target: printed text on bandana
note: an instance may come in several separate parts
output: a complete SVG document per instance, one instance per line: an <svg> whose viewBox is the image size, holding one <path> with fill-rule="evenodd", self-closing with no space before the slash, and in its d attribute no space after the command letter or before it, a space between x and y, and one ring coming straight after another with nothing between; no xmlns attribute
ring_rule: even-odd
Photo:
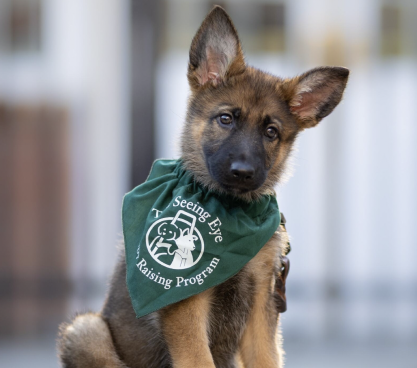
<svg viewBox="0 0 417 368"><path fill-rule="evenodd" d="M153 260L163 267L152 266L139 253L141 246L137 249L137 268L144 276L160 285L165 289L169 289L173 286L178 287L185 287L196 284L202 285L207 277L214 272L221 259L214 257L206 267L202 267L194 274L187 277L179 275L174 278L164 276L164 268L176 270L188 269L199 262L204 253L204 240L198 227L203 226L208 227L206 232L210 238L209 242L220 243L224 240L221 230L222 221L206 211L199 202L195 203L178 196L167 206L177 211L172 217L160 217L163 212L155 208L151 211L156 219L149 228L145 236L146 247Z"/></svg>

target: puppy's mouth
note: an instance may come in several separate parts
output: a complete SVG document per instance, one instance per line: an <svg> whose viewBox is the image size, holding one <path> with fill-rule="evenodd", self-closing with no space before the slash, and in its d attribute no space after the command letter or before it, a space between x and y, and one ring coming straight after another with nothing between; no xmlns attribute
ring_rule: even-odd
<svg viewBox="0 0 417 368"><path fill-rule="evenodd" d="M244 194L252 191L258 189L256 188L247 188L230 185L219 182L219 185L228 192L239 194Z"/></svg>

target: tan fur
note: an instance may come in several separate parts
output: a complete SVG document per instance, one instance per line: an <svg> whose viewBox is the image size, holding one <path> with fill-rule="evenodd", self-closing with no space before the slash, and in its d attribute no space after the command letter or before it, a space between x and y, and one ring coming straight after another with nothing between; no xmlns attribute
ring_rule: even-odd
<svg viewBox="0 0 417 368"><path fill-rule="evenodd" d="M212 356L209 347L208 328L209 330L209 315L212 291L208 290L184 301L164 310L162 314L162 326L172 359L174 368L189 368L200 367L215 368Z"/></svg>
<svg viewBox="0 0 417 368"><path fill-rule="evenodd" d="M192 41L188 74L191 92L182 139L182 158L184 166L199 184L211 190L237 197L246 201L255 201L265 194L274 195L274 187L281 179L298 132L315 125L332 111L340 101L350 72L346 68L327 67L317 68L292 79L281 79L246 65L237 33L233 23L223 9L215 7L205 20ZM281 368L283 364L283 351L278 322L283 298L278 299L275 284L281 272L281 257L286 253L288 237L282 225L279 230L247 265L235 275L219 285L187 299L136 320L126 285L126 266L123 251L116 267L105 304L100 314L88 314L76 317L72 324L62 326L59 344L60 356L64 368L172 368ZM255 158L256 175L233 178L232 164L242 160L246 163ZM219 120L226 113L234 125L225 125ZM271 129L276 133L271 136L267 133Z"/></svg>

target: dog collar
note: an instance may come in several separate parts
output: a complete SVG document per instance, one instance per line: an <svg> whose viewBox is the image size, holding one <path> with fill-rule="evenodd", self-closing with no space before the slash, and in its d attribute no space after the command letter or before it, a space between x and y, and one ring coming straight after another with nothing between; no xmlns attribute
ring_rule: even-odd
<svg viewBox="0 0 417 368"><path fill-rule="evenodd" d="M122 215L127 271L127 286L137 318L189 297L224 282L238 272L251 260L273 235L280 223L280 214L275 196L265 195L259 200L250 203L206 189L196 182L190 173L183 169L181 160L156 160L147 181L126 194L123 201Z"/></svg>

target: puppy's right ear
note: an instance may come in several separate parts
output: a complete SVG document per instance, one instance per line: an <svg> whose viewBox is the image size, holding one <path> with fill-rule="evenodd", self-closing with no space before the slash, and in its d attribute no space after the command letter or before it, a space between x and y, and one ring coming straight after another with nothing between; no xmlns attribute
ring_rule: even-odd
<svg viewBox="0 0 417 368"><path fill-rule="evenodd" d="M241 73L245 70L245 65L244 58L237 32L230 18L222 7L216 6L208 15L205 19L194 37L191 45L189 57L188 76L190 87L195 90L205 85L211 85L215 86L228 80L228 78Z"/></svg>

